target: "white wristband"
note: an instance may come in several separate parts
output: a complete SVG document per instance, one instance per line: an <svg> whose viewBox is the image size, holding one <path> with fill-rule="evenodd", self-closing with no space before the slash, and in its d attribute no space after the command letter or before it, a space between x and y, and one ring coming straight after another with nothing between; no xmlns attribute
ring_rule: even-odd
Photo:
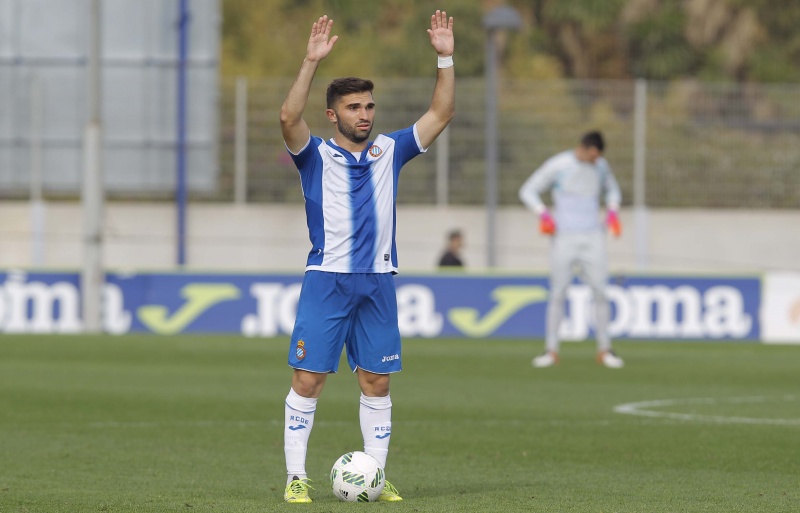
<svg viewBox="0 0 800 513"><path fill-rule="evenodd" d="M454 65L453 56L451 55L446 57L438 56L438 68L442 69L451 67Z"/></svg>

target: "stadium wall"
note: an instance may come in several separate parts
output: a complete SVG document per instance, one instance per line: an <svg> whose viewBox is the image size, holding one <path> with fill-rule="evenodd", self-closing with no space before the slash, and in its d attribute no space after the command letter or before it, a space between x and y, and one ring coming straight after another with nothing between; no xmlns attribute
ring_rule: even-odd
<svg viewBox="0 0 800 513"><path fill-rule="evenodd" d="M637 242L632 211L622 210L623 234L619 240L609 239L611 272L622 275L640 272L675 273L758 273L768 271L800 271L800 238L796 237L800 219L799 210L720 210L658 209L649 211L642 241L646 259L637 258ZM299 272L304 265L309 245L303 205L192 203L188 209L187 269L216 271ZM464 254L468 272L482 272L487 260L487 217L483 207L438 207L400 206L398 210L397 237L401 272L432 271L445 244L446 232L459 227L466 235ZM175 259L176 208L170 203L111 202L107 204L104 235L106 268L114 269L155 270L174 269ZM548 240L537 233L535 218L522 207L499 209L496 219L496 259L498 272L547 272ZM40 269L75 269L80 267L82 236L82 210L77 202L47 202L41 228ZM32 268L34 228L29 202L5 201L0 207L0 268Z"/></svg>

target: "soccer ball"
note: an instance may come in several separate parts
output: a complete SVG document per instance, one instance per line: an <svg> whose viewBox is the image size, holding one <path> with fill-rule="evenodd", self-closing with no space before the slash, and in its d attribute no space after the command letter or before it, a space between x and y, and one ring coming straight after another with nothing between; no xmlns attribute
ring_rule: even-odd
<svg viewBox="0 0 800 513"><path fill-rule="evenodd" d="M344 454L336 460L331 470L330 477L333 493L340 501L355 502L373 502L380 496L385 484L385 477L384 470L375 458L363 452L355 451Z"/></svg>

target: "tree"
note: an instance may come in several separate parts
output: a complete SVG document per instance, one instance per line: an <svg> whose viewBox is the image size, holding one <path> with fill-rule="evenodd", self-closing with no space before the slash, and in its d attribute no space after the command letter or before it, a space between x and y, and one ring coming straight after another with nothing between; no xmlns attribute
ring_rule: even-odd
<svg viewBox="0 0 800 513"><path fill-rule="evenodd" d="M667 80L684 77L698 77L705 80L786 82L800 80L800 2L760 0L515 0L508 2L521 13L527 28L518 34L508 34L503 61L509 76L546 78L621 79L636 77ZM357 2L344 0L223 0L222 74L258 77L294 77L304 52L311 23L323 13L334 18L334 33L341 35L340 43L325 65L326 75L355 74L371 77L410 76L429 76L433 60L424 28L436 6L427 0L383 0L379 2ZM458 76L483 76L485 33L481 25L482 18L498 1L451 0L447 11L456 18Z"/></svg>

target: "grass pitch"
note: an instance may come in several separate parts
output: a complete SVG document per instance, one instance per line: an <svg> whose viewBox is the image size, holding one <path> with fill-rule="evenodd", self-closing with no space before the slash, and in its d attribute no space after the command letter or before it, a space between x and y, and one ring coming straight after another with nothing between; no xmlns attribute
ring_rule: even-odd
<svg viewBox="0 0 800 513"><path fill-rule="evenodd" d="M330 377L318 408L309 448L308 471L316 486L311 505L284 505L283 408L291 373L286 365L287 339L247 339L236 337L48 337L0 336L0 512L259 512L282 511L336 512L366 509L397 512L781 512L800 511L800 347L731 343L666 343L620 342L615 345L628 364L620 371L595 366L592 343L565 344L560 367L533 370L529 359L541 350L540 341L405 340L403 357L405 370L392 378L393 432L387 474L406 499L398 504L339 504L330 492L326 477L335 459L344 452L361 448L356 381L343 363L339 374Z"/></svg>

